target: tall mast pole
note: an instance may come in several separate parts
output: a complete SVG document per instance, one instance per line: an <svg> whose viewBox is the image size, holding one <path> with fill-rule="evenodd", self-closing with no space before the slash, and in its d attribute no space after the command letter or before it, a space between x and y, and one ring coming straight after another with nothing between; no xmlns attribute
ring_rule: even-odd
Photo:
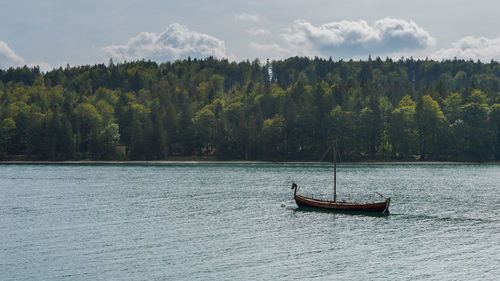
<svg viewBox="0 0 500 281"><path fill-rule="evenodd" d="M334 202L338 201L337 200L336 187L336 160L337 144L337 140L335 140L334 143Z"/></svg>

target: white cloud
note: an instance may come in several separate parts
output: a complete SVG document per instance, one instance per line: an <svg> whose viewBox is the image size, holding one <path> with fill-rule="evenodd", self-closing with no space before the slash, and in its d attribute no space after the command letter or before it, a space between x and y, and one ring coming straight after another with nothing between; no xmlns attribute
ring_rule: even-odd
<svg viewBox="0 0 500 281"><path fill-rule="evenodd" d="M255 42L251 42L250 41L249 46L254 52L256 57L257 57L263 61L270 58L275 59L283 59L287 57L288 57L288 52L289 50L284 48L282 45L274 43L266 43L264 44Z"/></svg>
<svg viewBox="0 0 500 281"><path fill-rule="evenodd" d="M175 23L168 26L165 31L160 33L140 32L137 36L130 38L127 44L123 45L113 45L103 48L104 52L113 59L122 60L127 60L150 59L160 61L187 58L188 56L192 57L201 58L209 56L213 56L219 58L227 57L225 47L224 41L209 35L190 30L177 23Z"/></svg>
<svg viewBox="0 0 500 281"><path fill-rule="evenodd" d="M444 48L437 51L432 55L433 58L438 59L452 59L452 58L480 60L484 61L488 61L492 59L496 60L500 60L500 37L491 39L480 37L477 38L469 36L461 39L453 43L450 48Z"/></svg>
<svg viewBox="0 0 500 281"><path fill-rule="evenodd" d="M7 43L0 41L0 69L6 69L12 67L18 67L26 65L31 68L37 66L39 67L41 71L46 72L52 70L53 68L51 65L45 62L33 63L29 63L25 62L24 58L18 55L9 47Z"/></svg>
<svg viewBox="0 0 500 281"><path fill-rule="evenodd" d="M259 15L255 15L246 13L242 13L234 16L235 21L249 21L258 22L260 21L260 17Z"/></svg>
<svg viewBox="0 0 500 281"><path fill-rule="evenodd" d="M267 29L259 28L261 29L255 28L250 28L246 30L248 34L255 36L267 36L271 35L271 31Z"/></svg>
<svg viewBox="0 0 500 281"><path fill-rule="evenodd" d="M262 44L254 42L251 42L250 45L252 48L262 52L282 53L284 53L288 51L288 50L282 47L281 45L273 43L274 44Z"/></svg>
<svg viewBox="0 0 500 281"><path fill-rule="evenodd" d="M376 21L373 25L369 25L366 21L362 20L356 21L349 21L345 20L336 22L331 22L320 26L316 26L304 20L296 20L291 27L284 30L280 35L281 41L277 43L287 50L283 55L290 56L300 55L301 56L330 56L340 58L352 57L362 55L382 55L407 50L415 50L424 49L433 45L435 41L429 33L412 21L408 22L400 19L385 18Z"/></svg>
<svg viewBox="0 0 500 281"><path fill-rule="evenodd" d="M5 42L1 41L0 42L0 68L7 68L11 67L20 66L24 64L24 59L20 56L15 53Z"/></svg>

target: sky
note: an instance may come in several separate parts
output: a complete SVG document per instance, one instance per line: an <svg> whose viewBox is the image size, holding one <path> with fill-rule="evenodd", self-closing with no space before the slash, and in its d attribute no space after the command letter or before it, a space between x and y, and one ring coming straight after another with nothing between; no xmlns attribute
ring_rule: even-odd
<svg viewBox="0 0 500 281"><path fill-rule="evenodd" d="M148 0L88 0L84 1L62 0L0 0L0 69L25 65L31 66L38 65L45 71L68 64L75 65L106 63L111 59L118 62L146 59L162 62L191 57L203 58L209 56L228 59L232 61L278 59L294 56L322 57L336 59L367 59L369 55L395 58L406 57L440 59L463 58L488 62L493 59L500 62L500 1L486 0L465 1L435 0L404 1L396 0L306 0L262 0L246 1L224 0Z"/></svg>

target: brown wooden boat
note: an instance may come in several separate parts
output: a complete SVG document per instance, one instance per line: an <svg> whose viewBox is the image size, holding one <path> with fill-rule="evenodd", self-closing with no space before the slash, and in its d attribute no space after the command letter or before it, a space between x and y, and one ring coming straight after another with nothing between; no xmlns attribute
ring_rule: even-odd
<svg viewBox="0 0 500 281"><path fill-rule="evenodd" d="M291 187L295 189L294 198L298 207L307 208L313 208L329 210L342 211L365 212L371 212L388 214L389 210L390 198L386 198L386 200L381 202L377 202L371 203L367 202L363 203L349 202L341 202L321 200L307 197L297 194L297 186L294 182Z"/></svg>
<svg viewBox="0 0 500 281"><path fill-rule="evenodd" d="M378 213L389 214L389 207L391 199L389 198L385 198L385 201L371 203L371 202L360 203L352 202L337 202L336 185L336 157L337 143L335 140L334 147L334 200L332 201L321 200L307 197L297 194L298 186L294 182L292 185L292 189L294 189L294 198L298 207L307 208L313 208L318 209L338 211L347 212L363 212ZM376 193L379 195L383 197L380 193Z"/></svg>

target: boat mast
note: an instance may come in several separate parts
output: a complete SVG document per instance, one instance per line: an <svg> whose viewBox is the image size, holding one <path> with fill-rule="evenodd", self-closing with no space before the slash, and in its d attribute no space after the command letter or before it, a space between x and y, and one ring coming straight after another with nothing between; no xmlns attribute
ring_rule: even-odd
<svg viewBox="0 0 500 281"><path fill-rule="evenodd" d="M336 185L336 160L337 144L337 140L335 140L334 143L334 174L334 202L337 202Z"/></svg>

